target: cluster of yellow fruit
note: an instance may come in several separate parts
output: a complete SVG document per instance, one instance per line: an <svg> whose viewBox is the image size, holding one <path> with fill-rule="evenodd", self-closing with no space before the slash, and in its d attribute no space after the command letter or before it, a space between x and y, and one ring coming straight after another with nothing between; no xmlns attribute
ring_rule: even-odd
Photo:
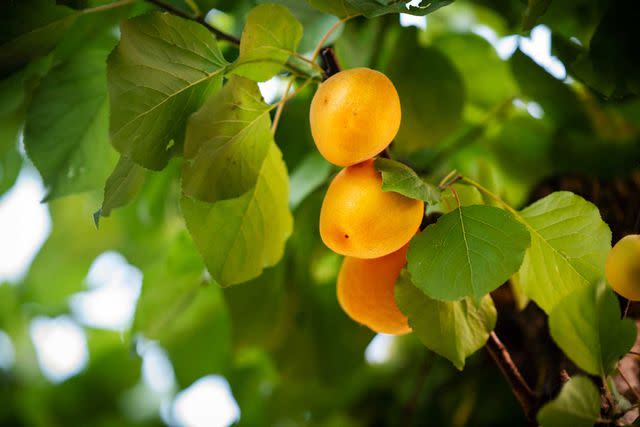
<svg viewBox="0 0 640 427"><path fill-rule="evenodd" d="M394 298L394 284L406 261L408 243L418 230L424 213L424 203L393 192L382 192L382 176L374 167L374 157L379 154L391 143L399 129L401 117L400 100L394 85L383 73L367 68L358 68L337 73L321 84L312 101L310 112L311 131L318 150L331 163L344 167L329 185L320 213L320 232L323 242L335 252L345 256L338 278L337 292L340 305L351 318L377 332L392 334L403 334L411 331L406 318L396 306Z"/></svg>
<svg viewBox="0 0 640 427"><path fill-rule="evenodd" d="M640 235L633 234L626 236L616 243L608 255L606 262L605 271L607 279L611 287L619 294L631 301L640 301Z"/></svg>

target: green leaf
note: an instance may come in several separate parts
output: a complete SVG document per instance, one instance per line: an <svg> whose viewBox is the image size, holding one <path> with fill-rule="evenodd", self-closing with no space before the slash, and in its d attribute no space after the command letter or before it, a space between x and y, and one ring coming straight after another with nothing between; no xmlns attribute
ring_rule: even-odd
<svg viewBox="0 0 640 427"><path fill-rule="evenodd" d="M493 107L517 94L517 87L507 63L498 56L495 49L488 41L477 35L468 33L448 33L434 40L433 45L446 54L448 58L456 67L463 79L469 101L487 109Z"/></svg>
<svg viewBox="0 0 640 427"><path fill-rule="evenodd" d="M210 204L184 196L181 203L186 223L212 277L223 287L243 282L256 277L262 272L263 268L275 265L283 255L284 245L292 230L292 219L288 207L288 182L286 168L276 145L272 143L262 165L255 187L237 198L218 201Z"/></svg>
<svg viewBox="0 0 640 427"><path fill-rule="evenodd" d="M113 171L105 183L103 200L102 205L95 218L98 225L99 216L108 217L113 209L124 206L134 199L142 189L145 179L145 169L139 166L126 157L121 156Z"/></svg>
<svg viewBox="0 0 640 427"><path fill-rule="evenodd" d="M438 189L432 185L427 183L416 174L414 170L402 163L390 159L382 158L376 158L375 163L377 170L381 172L383 181L382 188L383 191L393 191L413 199L422 200L430 204L436 204L440 199L440 193Z"/></svg>
<svg viewBox="0 0 640 427"><path fill-rule="evenodd" d="M576 195L569 192L555 192L524 209L520 214L518 219L527 226L531 234L531 245L526 254L520 270L514 278L523 289L527 296L536 302L548 314L562 298L577 289L583 288L600 279L603 275L605 259L611 248L611 230L602 220L596 206Z"/></svg>
<svg viewBox="0 0 640 427"><path fill-rule="evenodd" d="M350 16L358 14L358 11L352 6L348 0L305 0L315 8L324 12L332 14L340 18L344 18Z"/></svg>
<svg viewBox="0 0 640 427"><path fill-rule="evenodd" d="M526 250L530 242L529 234L524 226L502 209L480 205L459 208L439 218L436 224L432 224L412 240L408 254L408 269L415 285L428 296L438 300L453 301L469 296L477 300L504 283L520 266Z"/></svg>
<svg viewBox="0 0 640 427"><path fill-rule="evenodd" d="M71 59L56 66L44 77L34 94L27 113L24 136L25 150L41 175L47 190L46 200L77 193L101 188L116 158L115 153L108 143L108 105L105 60L115 41L111 38L105 38L98 44L80 52Z"/></svg>
<svg viewBox="0 0 640 427"><path fill-rule="evenodd" d="M239 57L233 65L230 72L258 81L265 81L277 74L290 57L295 52L303 34L303 27L287 8L279 5L264 4L255 7L248 16L241 38Z"/></svg>
<svg viewBox="0 0 640 427"><path fill-rule="evenodd" d="M3 6L3 12L0 19L0 27L2 31L0 35L0 78L18 69L34 59L48 54L55 48L78 15L73 9L63 6L56 5L53 0L38 0L34 1L11 1Z"/></svg>
<svg viewBox="0 0 640 427"><path fill-rule="evenodd" d="M145 272L142 290L137 307L134 324L134 331L142 333L145 337L156 340L168 351L179 383L184 388L202 376L213 373L223 373L228 364L231 350L231 340L229 320L220 289L205 280L203 265L188 235L182 233L174 242L167 256Z"/></svg>
<svg viewBox="0 0 640 427"><path fill-rule="evenodd" d="M410 0L346 0L353 8L366 17L369 18L391 13L405 13L419 16L423 16L433 12L440 8L453 2L453 0L437 0L427 1L423 0L419 5L409 5Z"/></svg>
<svg viewBox="0 0 640 427"><path fill-rule="evenodd" d="M518 49L509 60L513 76L517 82L522 93L529 98L539 103L548 117L555 123L583 128L589 121L584 109L583 104L579 99L577 93L572 90L570 86L556 79Z"/></svg>
<svg viewBox="0 0 640 427"><path fill-rule="evenodd" d="M579 289L568 295L554 307L549 316L549 326L551 334L554 340L567 356L580 368L593 375L606 376L614 367L619 358L628 352L634 344L637 332L634 321L630 319L621 319L619 303L613 291L607 286L605 282L601 280L598 284Z"/></svg>
<svg viewBox="0 0 640 427"><path fill-rule="evenodd" d="M199 108L207 97L221 86L223 72L227 64L220 51L213 35L203 25L165 13L153 13L131 19L121 24L121 41L108 59L108 78L111 107L110 129L111 141L118 151L144 167L156 170L164 168L174 151L179 152L181 148L188 116Z"/></svg>
<svg viewBox="0 0 640 427"><path fill-rule="evenodd" d="M319 11L311 7L308 2L299 0L258 0L258 3L266 3L279 4L288 8L290 11L301 24L304 30L298 49L301 52L311 52L322 38L338 21L337 17ZM326 41L327 46L340 37L341 32L339 28L333 32Z"/></svg>
<svg viewBox="0 0 640 427"><path fill-rule="evenodd" d="M453 2L453 0L445 0L423 1L418 5L408 5L409 0L306 0L312 5L322 11L333 14L342 18L361 14L369 18L392 13L404 13L421 16L426 15L444 6Z"/></svg>
<svg viewBox="0 0 640 427"><path fill-rule="evenodd" d="M22 157L17 150L19 133L22 125L23 117L23 111L17 111L10 114L4 114L0 115L0 197L8 190L12 187L16 180L22 166Z"/></svg>
<svg viewBox="0 0 640 427"><path fill-rule="evenodd" d="M191 117L187 127L184 156L186 160L183 170L183 190L185 194L203 201L210 202L237 197L252 189L259 178L265 158L273 142L270 126L269 106L263 102L259 89L255 82L234 75L220 92L208 100L202 108Z"/></svg>
<svg viewBox="0 0 640 427"><path fill-rule="evenodd" d="M290 185L289 206L294 209L310 194L324 183L328 177L332 169L331 164L326 161L317 151L313 151L306 156L294 171L290 174Z"/></svg>
<svg viewBox="0 0 640 427"><path fill-rule="evenodd" d="M253 280L238 286L225 288L223 292L224 299L228 308L232 324L232 333L234 348L249 348L259 346L271 348L282 339L288 327L292 309L287 303L290 297L286 291L287 272L286 265L282 263L275 267L265 270L263 274Z"/></svg>
<svg viewBox="0 0 640 427"><path fill-rule="evenodd" d="M541 408L537 416L538 421L542 427L592 427L596 422L600 413L600 395L595 385L587 378L583 376L575 376L565 383L558 397Z"/></svg>
<svg viewBox="0 0 640 427"><path fill-rule="evenodd" d="M416 28L408 28L403 30L396 44L396 48L387 66L386 73L393 82L399 94L402 110L402 123L392 148L394 152L405 154L424 148L433 146L440 142L456 129L461 122L465 96L464 82L453 64L437 48L426 48L418 45Z"/></svg>
<svg viewBox="0 0 640 427"><path fill-rule="evenodd" d="M484 346L497 321L497 312L490 296L486 295L478 303L469 297L458 301L439 301L430 298L412 284L408 273L403 270L395 288L395 296L399 309L409 318L409 324L420 340L426 347L451 361L461 371L464 367L466 358Z"/></svg>

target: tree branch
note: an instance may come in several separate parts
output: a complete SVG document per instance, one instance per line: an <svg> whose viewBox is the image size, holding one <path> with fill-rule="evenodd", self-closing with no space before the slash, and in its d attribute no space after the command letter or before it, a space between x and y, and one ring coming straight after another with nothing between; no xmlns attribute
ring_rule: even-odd
<svg viewBox="0 0 640 427"><path fill-rule="evenodd" d="M240 40L236 37L224 32L214 27L207 23L204 16L200 15L192 15L162 0L147 0L148 2L153 4L178 16L195 21L203 25L219 39L229 42L235 45L240 45Z"/></svg>
<svg viewBox="0 0 640 427"><path fill-rule="evenodd" d="M511 387L513 393L521 405L525 414L529 419L533 419L539 407L539 400L522 376L519 370L513 361L509 352L494 332L491 332L489 339L486 345L487 350L501 371Z"/></svg>

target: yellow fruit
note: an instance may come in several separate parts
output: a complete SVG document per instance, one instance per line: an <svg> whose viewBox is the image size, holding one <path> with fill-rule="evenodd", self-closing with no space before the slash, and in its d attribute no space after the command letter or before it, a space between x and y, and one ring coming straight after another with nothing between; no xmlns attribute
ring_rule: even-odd
<svg viewBox="0 0 640 427"><path fill-rule="evenodd" d="M405 334L411 331L407 319L397 307L394 297L394 288L396 280L402 268L406 264L407 244L399 250L380 258L372 259L361 259L350 257L344 259L338 278L337 287L338 300L343 310L354 320L379 333L396 334Z"/></svg>
<svg viewBox="0 0 640 427"><path fill-rule="evenodd" d="M614 246L607 257L605 268L606 277L610 285L617 293L630 300L636 301L640 301L640 235L627 235Z"/></svg>
<svg viewBox="0 0 640 427"><path fill-rule="evenodd" d="M397 193L382 191L382 179L380 174L374 167L373 159L344 169L332 180L325 196L320 213L320 233L323 241L330 249L340 254L360 258L378 258L396 251L406 244L418 230L424 211L424 202L411 199Z"/></svg>
<svg viewBox="0 0 640 427"><path fill-rule="evenodd" d="M330 162L340 166L349 166L373 157L387 147L397 133L400 125L401 115L400 101L394 85L383 73L367 68L357 68L337 73L320 85L312 101L310 111L310 121L313 138L320 153Z"/></svg>

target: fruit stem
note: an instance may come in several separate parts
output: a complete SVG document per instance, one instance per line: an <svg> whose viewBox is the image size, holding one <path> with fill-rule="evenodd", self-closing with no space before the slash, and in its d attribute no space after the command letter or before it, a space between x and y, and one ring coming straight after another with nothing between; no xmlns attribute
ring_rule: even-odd
<svg viewBox="0 0 640 427"><path fill-rule="evenodd" d="M486 348L493 360L498 366L511 387L513 393L521 405L526 416L532 420L535 415L539 406L539 400L529 386L521 374L518 368L513 361L509 352L493 330L486 345Z"/></svg>
<svg viewBox="0 0 640 427"><path fill-rule="evenodd" d="M326 78L330 77L335 74L342 70L335 55L335 53L331 47L326 48L322 49L321 54L322 61L324 66L322 67Z"/></svg>

